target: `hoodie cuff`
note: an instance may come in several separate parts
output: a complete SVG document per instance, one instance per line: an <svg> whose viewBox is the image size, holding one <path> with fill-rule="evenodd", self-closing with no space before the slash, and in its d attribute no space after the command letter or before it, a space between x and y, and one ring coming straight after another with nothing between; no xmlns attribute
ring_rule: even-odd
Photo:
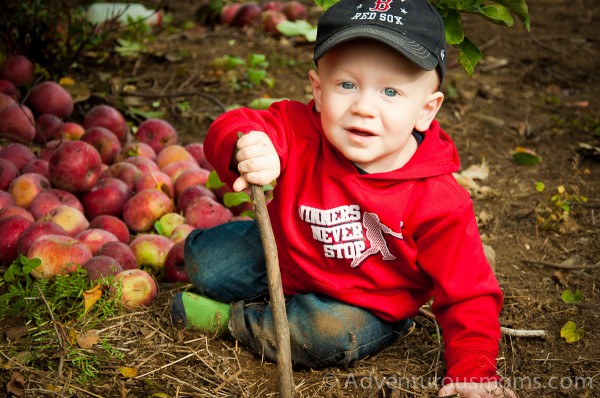
<svg viewBox="0 0 600 398"><path fill-rule="evenodd" d="M496 358L482 352L468 352L455 355L446 359L447 371L442 383L444 385L451 383L482 383L500 380L500 378L497 374Z"/></svg>

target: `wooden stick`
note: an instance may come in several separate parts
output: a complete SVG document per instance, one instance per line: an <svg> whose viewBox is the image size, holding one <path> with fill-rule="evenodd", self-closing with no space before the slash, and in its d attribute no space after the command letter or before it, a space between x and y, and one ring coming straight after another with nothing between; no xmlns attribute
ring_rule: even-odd
<svg viewBox="0 0 600 398"><path fill-rule="evenodd" d="M257 185L251 184L251 189L255 214L264 251L265 256L267 276L271 309L273 316L276 338L276 358L278 367L279 379L279 392L281 398L290 398L294 397L294 387L291 357L290 334L285 305L285 300L282 285L278 257L277 247L268 212L263 188ZM238 138L240 137L242 133L238 133Z"/></svg>

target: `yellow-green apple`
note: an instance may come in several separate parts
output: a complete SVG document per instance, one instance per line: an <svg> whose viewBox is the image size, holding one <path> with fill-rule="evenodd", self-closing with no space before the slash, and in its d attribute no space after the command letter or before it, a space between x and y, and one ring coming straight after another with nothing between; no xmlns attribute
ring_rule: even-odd
<svg viewBox="0 0 600 398"><path fill-rule="evenodd" d="M8 191L13 197L17 205L27 209L30 205L34 197L44 190L52 187L49 179L38 173L25 173L27 174L22 174L13 180L9 186Z"/></svg>
<svg viewBox="0 0 600 398"><path fill-rule="evenodd" d="M20 172L18 168L13 163L6 159L0 158L0 191L6 191L10 184L15 178L19 176Z"/></svg>
<svg viewBox="0 0 600 398"><path fill-rule="evenodd" d="M118 238L110 232L102 229L96 228L89 228L82 231L75 236L78 239L89 247L93 255L95 255L101 246L108 242L117 242Z"/></svg>
<svg viewBox="0 0 600 398"><path fill-rule="evenodd" d="M9 265L18 257L17 246L18 240L23 231L25 231L32 223L32 221L18 215L13 215L0 220L0 265Z"/></svg>
<svg viewBox="0 0 600 398"><path fill-rule="evenodd" d="M89 228L97 228L105 230L110 232L117 237L118 240L128 245L130 242L130 234L129 230L127 226L123 220L116 216L108 215L99 215L91 220L90 223Z"/></svg>
<svg viewBox="0 0 600 398"><path fill-rule="evenodd" d="M196 228L190 224L185 223L178 226L174 229L169 237L174 243L176 243L182 240L185 240L190 233L191 232Z"/></svg>
<svg viewBox="0 0 600 398"><path fill-rule="evenodd" d="M72 114L74 106L73 100L70 94L59 83L52 81L45 81L35 85L30 91L27 102L33 111L37 114L45 114L47 113L55 115L61 118L67 118Z"/></svg>
<svg viewBox="0 0 600 398"><path fill-rule="evenodd" d="M78 198L73 193L57 188L52 188L41 191L33 198L28 209L34 217L37 220L47 213L60 205L65 205L73 207L83 212L83 206Z"/></svg>
<svg viewBox="0 0 600 398"><path fill-rule="evenodd" d="M37 279L47 279L59 274L68 274L73 272L93 256L88 246L73 237L62 235L48 234L35 239L26 256L30 259L37 258L41 260L41 264L32 270L31 275Z"/></svg>
<svg viewBox="0 0 600 398"><path fill-rule="evenodd" d="M183 161L189 161L197 163L194 157L184 146L178 144L174 144L163 148L157 155L156 162L160 169L162 169L169 164L176 162Z"/></svg>
<svg viewBox="0 0 600 398"><path fill-rule="evenodd" d="M102 171L102 161L100 155L95 147L88 143L80 140L74 141L64 140L52 153L49 160L49 166L50 180L55 187L63 189L70 192L87 192L95 185L99 178Z"/></svg>
<svg viewBox="0 0 600 398"><path fill-rule="evenodd" d="M189 282L189 277L185 267L184 249L185 241L179 241L173 245L173 246L169 251L165 260L164 271L165 278L170 282Z"/></svg>
<svg viewBox="0 0 600 398"><path fill-rule="evenodd" d="M74 237L81 232L89 227L89 222L83 212L73 207L65 205L60 205L42 216L39 220L44 221L51 221L61 226L70 237Z"/></svg>
<svg viewBox="0 0 600 398"><path fill-rule="evenodd" d="M130 231L139 232L145 232L150 231L153 227L155 222L163 215L173 211L174 207L173 201L164 192L154 189L146 189L135 194L124 204L122 217Z"/></svg>
<svg viewBox="0 0 600 398"><path fill-rule="evenodd" d="M174 229L178 226L185 223L185 217L178 213L174 212L169 212L160 217L155 223L154 227L159 234L166 237L170 237Z"/></svg>
<svg viewBox="0 0 600 398"><path fill-rule="evenodd" d="M192 225L197 228L208 228L225 223L233 217L233 212L220 203L208 197L200 197L188 205L188 206L185 212L186 223Z"/></svg>
<svg viewBox="0 0 600 398"><path fill-rule="evenodd" d="M21 171L24 166L32 160L36 158L35 154L30 147L24 144L17 142L12 142L0 149L0 157L7 160L11 162Z"/></svg>
<svg viewBox="0 0 600 398"><path fill-rule="evenodd" d="M214 192L205 186L199 185L194 185L196 186L191 186L185 189L176 199L177 206L177 210L182 213L185 213L187 206L197 198L204 196L206 196L216 200L216 196Z"/></svg>
<svg viewBox="0 0 600 398"><path fill-rule="evenodd" d="M114 284L110 289L111 295L115 295L120 288L121 294L121 303L128 308L136 308L150 305L152 301L156 296L158 291L158 287L154 277L147 272L141 269L132 269L119 272L113 279Z"/></svg>
<svg viewBox="0 0 600 398"><path fill-rule="evenodd" d="M138 127L135 137L135 141L143 142L151 146L157 154L164 148L170 145L176 144L178 141L178 136L174 127L168 122L162 119L154 118L150 118L141 123Z"/></svg>
<svg viewBox="0 0 600 398"><path fill-rule="evenodd" d="M97 149L104 164L109 165L113 163L120 152L121 152L122 146L121 142L117 136L111 131L106 128L99 126L88 128L82 137L81 135L80 140L87 142Z"/></svg>
<svg viewBox="0 0 600 398"><path fill-rule="evenodd" d="M129 245L135 256L139 267L141 268L148 269L154 274L159 273L164 266L166 257L169 251L174 244L169 238L155 234L139 234Z"/></svg>
<svg viewBox="0 0 600 398"><path fill-rule="evenodd" d="M86 130L92 127L101 126L99 127L104 127L110 130L118 137L121 142L126 142L128 137L129 128L121 112L117 109L109 105L97 105L90 109L85 115L82 124Z"/></svg>
<svg viewBox="0 0 600 398"><path fill-rule="evenodd" d="M36 221L23 231L18 240L17 245L17 253L27 255L29 249L35 240L40 237L51 234L58 235L67 235L65 230L57 224L49 221Z"/></svg>
<svg viewBox="0 0 600 398"><path fill-rule="evenodd" d="M129 269L134 269L139 268L136 258L132 250L129 245L122 242L107 242L98 249L96 255L104 255L112 257L117 260L124 270Z"/></svg>
<svg viewBox="0 0 600 398"><path fill-rule="evenodd" d="M123 269L119 262L115 259L111 257L103 255L96 255L86 261L81 267L87 271L87 278L93 281L111 276L114 276L123 270Z"/></svg>
<svg viewBox="0 0 600 398"><path fill-rule="evenodd" d="M131 196L131 191L126 183L120 179L112 177L102 178L87 192L81 196L81 202L83 206L86 217L91 220L100 215L106 215L121 216L124 206Z"/></svg>
<svg viewBox="0 0 600 398"><path fill-rule="evenodd" d="M162 191L168 195L169 197L174 198L175 192L173 182L170 177L166 174L160 171L153 171L155 172L146 173L141 176L136 182L135 187L135 191L139 192L146 189L157 189Z"/></svg>

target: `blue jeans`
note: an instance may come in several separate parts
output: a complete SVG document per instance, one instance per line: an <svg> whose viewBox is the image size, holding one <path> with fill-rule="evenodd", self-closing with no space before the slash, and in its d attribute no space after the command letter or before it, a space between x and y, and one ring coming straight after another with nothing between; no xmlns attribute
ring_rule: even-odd
<svg viewBox="0 0 600 398"><path fill-rule="evenodd" d="M201 295L226 303L233 303L229 328L233 336L243 345L276 362L276 338L271 310L267 302L268 288L265 261L262 245L256 222L252 221L237 221L223 224L213 228L195 230L187 237L185 245L185 262L190 279ZM368 310L341 302L322 294L306 293L286 297L286 311L289 324L292 362L296 365L315 368L337 366L350 367L358 360L376 352L391 344L412 327L412 318L392 323L381 320Z"/></svg>

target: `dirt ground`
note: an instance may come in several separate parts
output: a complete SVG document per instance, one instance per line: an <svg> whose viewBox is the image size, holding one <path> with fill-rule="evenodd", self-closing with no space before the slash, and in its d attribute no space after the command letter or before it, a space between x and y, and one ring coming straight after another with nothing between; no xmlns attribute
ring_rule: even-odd
<svg viewBox="0 0 600 398"><path fill-rule="evenodd" d="M450 66L444 86L446 100L438 120L458 145L463 171L473 165L484 165L490 170L487 179L476 180L471 190L483 240L495 250L497 276L505 295L500 325L516 330L546 330L547 337L518 337L503 333L498 371L521 397L600 397L600 152L583 149L582 144L600 147L600 106L597 99L599 62L598 3L592 0L530 0L531 32L527 32L517 21L512 29L495 25L476 17L464 19L466 34L483 49L485 57L471 78L455 64ZM145 55L129 60L117 57L99 66L90 59L83 65L79 79L86 80L95 92L110 90L108 102L143 106L157 100L169 106L165 118L175 124L184 142L201 141L210 122L223 111L223 106L244 105L258 97L288 98L304 101L309 99L307 71L312 65L312 45L300 39L275 39L257 31L219 26L185 31L160 32L156 42L148 43ZM126 359L104 365L97 380L86 387L70 383L70 392L49 392L48 384L65 386L69 381L43 369L23 370L32 396L171 397L264 397L277 395L277 366L236 345L235 341L178 331L170 325L169 297L191 286L162 285L160 295L149 310L125 314L106 328L107 339L122 348ZM351 369L295 370L294 376L298 397L432 397L438 393L434 381L445 373L436 322L419 315L414 333ZM251 53L267 54L275 86L234 89L208 65L211 60L227 54L243 57ZM198 6L191 2L177 0L167 2L176 25L192 18ZM552 198L561 186L571 195L568 221L551 223L551 215L560 212ZM510 154L519 146L534 150L543 160L537 165L517 165ZM570 320L586 333L580 341L567 344L560 330ZM139 368L138 378L126 379L115 371L116 366L129 366ZM582 300L569 305L560 298L565 290L581 291ZM319 11L312 6L309 19L315 23ZM2 370L0 380L4 386L11 374ZM544 182L545 191L536 191L536 182ZM93 101L78 105L82 113ZM552 226L545 229L539 222L547 220ZM183 101L189 102L186 109L176 106ZM450 51L450 59L456 59L455 51ZM576 203L583 196L588 202Z"/></svg>

